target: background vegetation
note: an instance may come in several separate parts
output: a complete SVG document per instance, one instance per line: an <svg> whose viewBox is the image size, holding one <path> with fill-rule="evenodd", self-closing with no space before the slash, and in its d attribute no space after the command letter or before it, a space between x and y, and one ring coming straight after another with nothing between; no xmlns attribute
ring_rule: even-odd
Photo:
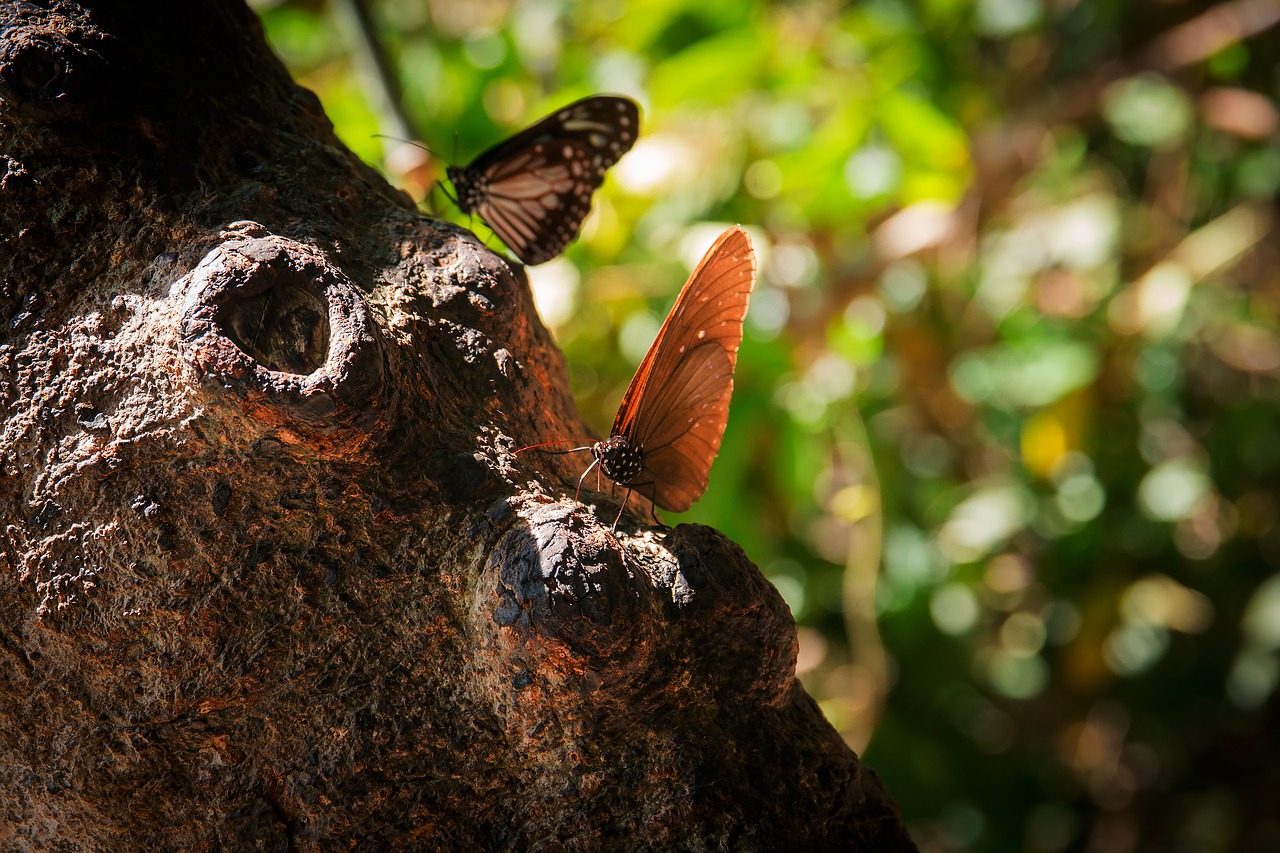
<svg viewBox="0 0 1280 853"><path fill-rule="evenodd" d="M443 162L374 135L410 136L458 163L565 102L592 92L626 92L644 106L641 142L611 173L581 240L561 259L530 271L540 310L565 350L582 410L603 434L627 382L695 260L727 222L748 225L764 260L741 354L731 421L706 496L683 518L718 526L741 544L786 597L801 628L801 676L830 719L886 781L923 850L1280 850L1280 503L1280 295L1274 221L1280 162L1277 108L1280 4L1266 0L1208 3L1107 0L803 0L774 4L719 0L475 0L369 0L375 51L359 35L360 6L300 1L256 4L274 46L323 103L346 143L420 198L443 173ZM427 203L438 214L464 221L438 190Z"/></svg>

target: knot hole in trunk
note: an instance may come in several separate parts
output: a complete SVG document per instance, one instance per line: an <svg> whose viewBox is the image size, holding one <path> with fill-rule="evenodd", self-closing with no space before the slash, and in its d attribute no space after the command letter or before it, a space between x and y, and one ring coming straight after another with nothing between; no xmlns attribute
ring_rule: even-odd
<svg viewBox="0 0 1280 853"><path fill-rule="evenodd" d="M312 276L294 274L299 270L270 270L255 281L257 293L239 292L238 297L225 305L222 323L226 335L245 353L269 370L302 375L311 374L326 362L330 340L328 307L323 290L317 290Z"/></svg>
<svg viewBox="0 0 1280 853"><path fill-rule="evenodd" d="M327 431L347 424L362 430L358 423L384 419L394 394L386 377L387 360L377 322L356 285L317 249L271 233L256 222L233 223L219 243L186 278L181 326L185 356L223 401L241 400L251 412L273 424L316 427Z"/></svg>

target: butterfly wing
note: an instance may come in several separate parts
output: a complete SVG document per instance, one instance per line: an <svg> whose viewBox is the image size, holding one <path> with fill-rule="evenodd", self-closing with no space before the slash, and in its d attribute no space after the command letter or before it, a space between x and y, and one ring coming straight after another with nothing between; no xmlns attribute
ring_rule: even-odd
<svg viewBox="0 0 1280 853"><path fill-rule="evenodd" d="M694 348L676 367L653 403L656 413L647 420L642 446L643 467L637 483L653 483L649 493L656 504L671 511L684 512L705 492L712 462L718 453L727 420L732 389L732 366L725 351L713 344Z"/></svg>
<svg viewBox="0 0 1280 853"><path fill-rule="evenodd" d="M476 212L524 264L538 264L557 256L576 237L591 206L592 196L603 181L607 169L633 146L638 132L639 110L631 99L613 96L594 96L569 104L479 155L468 167L449 169L463 212Z"/></svg>
<svg viewBox="0 0 1280 853"><path fill-rule="evenodd" d="M655 503L671 511L685 511L705 490L711 465L718 452L727 421L737 355L742 340L742 327L756 274L755 254L745 230L734 226L719 237L691 275L625 393L611 434L624 434L643 451L644 468L636 483L652 482Z"/></svg>

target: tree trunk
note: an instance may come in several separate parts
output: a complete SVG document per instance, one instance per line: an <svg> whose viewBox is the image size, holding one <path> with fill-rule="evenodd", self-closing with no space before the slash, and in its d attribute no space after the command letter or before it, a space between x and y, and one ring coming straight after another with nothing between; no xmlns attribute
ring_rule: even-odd
<svg viewBox="0 0 1280 853"><path fill-rule="evenodd" d="M0 4L0 300L5 318L0 334L0 848L41 850L402 849L913 849L892 802L795 681L796 632L785 603L737 547L707 527L647 528L639 510L609 532L617 500L592 494L600 513L571 499L577 460L511 452L514 447L587 433L569 394L562 357L534 312L523 271L489 252L466 230L428 219L338 142L314 95L292 84L242 3L54 2Z"/></svg>

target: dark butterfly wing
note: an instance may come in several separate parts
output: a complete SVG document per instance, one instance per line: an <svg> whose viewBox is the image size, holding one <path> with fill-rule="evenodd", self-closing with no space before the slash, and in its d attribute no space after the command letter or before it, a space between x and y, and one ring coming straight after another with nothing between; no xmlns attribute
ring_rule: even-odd
<svg viewBox="0 0 1280 853"><path fill-rule="evenodd" d="M459 206L466 213L476 212L524 264L538 264L557 256L576 237L591 206L593 193L602 183L606 170L633 146L638 132L639 110L631 99L612 96L593 96L568 105L479 155L467 168L451 167L446 172L456 188Z"/></svg>
<svg viewBox="0 0 1280 853"><path fill-rule="evenodd" d="M691 275L625 393L613 425L612 434L622 434L643 451L644 468L635 483L652 482L655 503L671 511L685 511L705 490L711 465L718 452L727 420L737 354L742 338L742 328L756 274L755 254L745 230L734 226L719 237Z"/></svg>

